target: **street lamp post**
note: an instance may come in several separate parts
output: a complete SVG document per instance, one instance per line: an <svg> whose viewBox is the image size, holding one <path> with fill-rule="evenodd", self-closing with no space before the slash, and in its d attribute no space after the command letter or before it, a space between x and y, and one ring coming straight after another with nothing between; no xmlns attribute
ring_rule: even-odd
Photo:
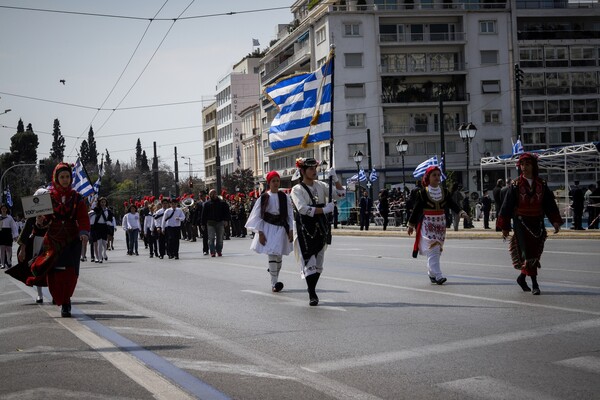
<svg viewBox="0 0 600 400"><path fill-rule="evenodd" d="M477 132L475 125L470 122L466 124L465 123L461 124L457 129L461 138L466 144L466 185L465 189L469 191L470 184L469 177L469 157L470 143L474 138Z"/></svg>
<svg viewBox="0 0 600 400"><path fill-rule="evenodd" d="M31 164L17 164L13 165L5 170L3 174L1 175L0 180L0 204L4 203L3 202L4 195L3 186L3 182L4 178L9 171L14 168L19 167L28 167L32 166L37 167L37 164L33 164L29 163Z"/></svg>
<svg viewBox="0 0 600 400"><path fill-rule="evenodd" d="M356 162L357 168L356 192L355 207L358 208L359 195L360 183L360 165L363 159L364 154L359 150L354 153L353 157L355 162ZM357 211L357 226L358 224L358 209Z"/></svg>
<svg viewBox="0 0 600 400"><path fill-rule="evenodd" d="M1 112L0 115L6 114L11 111L13 110L9 109L5 109L4 112Z"/></svg>
<svg viewBox="0 0 600 400"><path fill-rule="evenodd" d="M403 192L404 194L406 190L405 173L405 161L404 157L407 152L408 148L408 142L404 139L400 139L396 144L396 148L398 152L401 156L402 164L402 174L403 188Z"/></svg>

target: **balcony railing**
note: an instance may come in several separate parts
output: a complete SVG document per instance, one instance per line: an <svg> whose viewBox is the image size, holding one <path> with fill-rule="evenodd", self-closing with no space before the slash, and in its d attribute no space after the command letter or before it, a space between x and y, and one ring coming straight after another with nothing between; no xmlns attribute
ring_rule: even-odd
<svg viewBox="0 0 600 400"><path fill-rule="evenodd" d="M458 72L462 72L466 71L465 64L456 62L454 63L436 63L428 62L422 65L399 65L385 64L382 60L381 71L382 74L391 73L391 74L398 73L429 73Z"/></svg>
<svg viewBox="0 0 600 400"><path fill-rule="evenodd" d="M436 93L428 94L413 90L396 93L386 94L382 94L382 103L388 104L393 103L424 103L439 102L439 97ZM451 93L444 96L444 101L467 101L467 95L460 93Z"/></svg>
<svg viewBox="0 0 600 400"><path fill-rule="evenodd" d="M305 58L310 58L310 50L309 46L304 46L291 56L285 60L281 62L278 66L264 74L261 79L263 83L268 81L273 78L277 76L283 71L290 66L300 61Z"/></svg>
<svg viewBox="0 0 600 400"><path fill-rule="evenodd" d="M446 33L387 33L379 35L379 42L392 44L397 43L415 43L419 44L435 42L435 43L442 42L461 42L465 41L465 32L448 32Z"/></svg>
<svg viewBox="0 0 600 400"><path fill-rule="evenodd" d="M448 1L422 1L419 3L412 3L408 1L400 1L396 4L374 5L332 5L329 9L330 12L356 12L367 11L372 12L374 11L383 13L388 12L394 12L408 10L443 10L454 9L458 10L503 9L510 7L508 3L504 1L485 2L487 1L476 2Z"/></svg>

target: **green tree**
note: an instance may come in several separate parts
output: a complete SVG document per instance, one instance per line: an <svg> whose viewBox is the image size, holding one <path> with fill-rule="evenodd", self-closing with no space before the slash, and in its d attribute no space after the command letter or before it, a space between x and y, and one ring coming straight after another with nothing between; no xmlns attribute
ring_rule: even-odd
<svg viewBox="0 0 600 400"><path fill-rule="evenodd" d="M10 150L13 156L13 162L17 163L21 162L26 163L37 163L37 149L39 142L37 135L34 132L31 124L27 124L27 129L23 132L17 132L11 139L11 143Z"/></svg>
<svg viewBox="0 0 600 400"><path fill-rule="evenodd" d="M139 170L141 170L142 166L142 148L140 139L138 138L136 143L135 162L135 167Z"/></svg>
<svg viewBox="0 0 600 400"><path fill-rule="evenodd" d="M79 156L81 161L83 165L88 165L90 161L90 152L88 142L85 140L83 140L80 146L80 152Z"/></svg>
<svg viewBox="0 0 600 400"><path fill-rule="evenodd" d="M140 170L142 173L149 172L150 170L150 169L147 156L145 150L142 153L140 166Z"/></svg>
<svg viewBox="0 0 600 400"><path fill-rule="evenodd" d="M233 194L238 192L247 193L253 190L254 186L254 177L252 169L242 169L237 168L232 174L228 174L223 177L223 187L228 193Z"/></svg>
<svg viewBox="0 0 600 400"><path fill-rule="evenodd" d="M60 123L58 119L55 119L53 129L53 140L50 152L50 158L57 161L62 161L64 157L65 143L65 139L62 135L60 127Z"/></svg>
<svg viewBox="0 0 600 400"><path fill-rule="evenodd" d="M17 129L17 133L21 133L25 132L24 124L22 120L23 119L19 119Z"/></svg>
<svg viewBox="0 0 600 400"><path fill-rule="evenodd" d="M88 132L88 143L89 151L88 160L85 164L89 171L97 171L98 167L98 153L95 139L94 138L94 132L91 126Z"/></svg>

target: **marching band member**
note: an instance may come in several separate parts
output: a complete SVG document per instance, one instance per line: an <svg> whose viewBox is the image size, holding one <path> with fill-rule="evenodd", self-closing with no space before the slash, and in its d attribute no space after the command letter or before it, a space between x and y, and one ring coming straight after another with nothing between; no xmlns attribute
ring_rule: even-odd
<svg viewBox="0 0 600 400"><path fill-rule="evenodd" d="M178 206L178 199L171 199L171 208L166 210L165 211L161 223L161 227L165 235L167 247L167 254L170 259L179 259L179 250L180 230L181 224L185 219L185 215L182 210Z"/></svg>
<svg viewBox="0 0 600 400"><path fill-rule="evenodd" d="M8 214L8 207L3 204L0 207L0 258L0 268L3 269L7 267L10 268L12 264L12 243L18 239L18 227L12 216Z"/></svg>
<svg viewBox="0 0 600 400"><path fill-rule="evenodd" d="M155 252L157 255L157 246L155 232L155 220L154 216L155 212L155 206L156 205L152 204L148 206L148 213L145 215L144 220L145 237L149 247L150 253L149 257L153 259Z"/></svg>

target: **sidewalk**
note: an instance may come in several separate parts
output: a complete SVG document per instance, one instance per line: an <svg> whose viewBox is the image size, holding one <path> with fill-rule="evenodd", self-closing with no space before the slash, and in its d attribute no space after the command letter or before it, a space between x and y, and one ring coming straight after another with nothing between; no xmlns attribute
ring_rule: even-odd
<svg viewBox="0 0 600 400"><path fill-rule="evenodd" d="M383 231L382 226L377 226L374 224L370 224L369 231L361 231L357 225L338 225L338 229L332 229L333 236L366 236L399 237L408 237L405 226L388 226L387 230ZM472 239L502 239L502 233L495 231L495 221L489 222L492 229L486 230L483 226L483 219L479 221L472 221L475 227L471 229L463 229L463 225L461 220L458 231L454 231L452 227L447 230L446 234L447 238ZM548 239L577 239L600 240L600 230L587 230L577 231L570 229L562 229L558 234L554 235L552 229L548 229Z"/></svg>

